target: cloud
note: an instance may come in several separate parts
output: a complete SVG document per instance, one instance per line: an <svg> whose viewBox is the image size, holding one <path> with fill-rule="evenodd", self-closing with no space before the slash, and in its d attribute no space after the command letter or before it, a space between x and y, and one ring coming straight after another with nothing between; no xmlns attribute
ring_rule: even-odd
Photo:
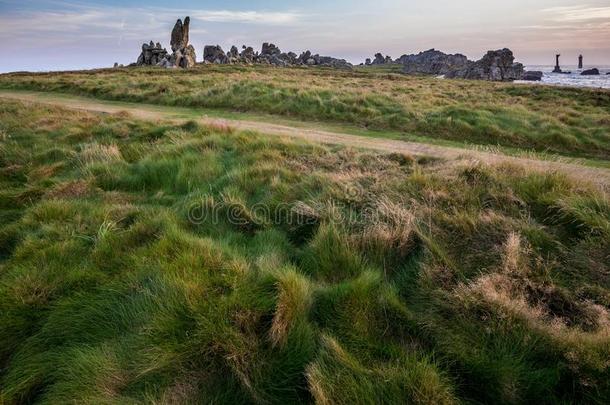
<svg viewBox="0 0 610 405"><path fill-rule="evenodd" d="M63 3L64 8L52 10L13 10L12 12L0 14L0 40L13 45L35 45L83 42L88 39L113 39L120 44L125 40L158 37L162 35L166 36L177 16L190 15L193 21L201 21L209 23L248 24L260 26L295 26L305 16L297 12L257 11L248 10L242 11L214 10L186 10L152 7L148 8L126 7L86 6ZM197 28L197 24L193 24L192 34L206 34L206 29Z"/></svg>
<svg viewBox="0 0 610 405"><path fill-rule="evenodd" d="M218 11L199 11L189 12L192 18L204 21L213 22L247 23L254 24L281 25L297 23L301 18L302 14L295 12L281 12L247 11L236 11L220 10Z"/></svg>
<svg viewBox="0 0 610 405"><path fill-rule="evenodd" d="M577 22L581 21L610 19L610 7L599 7L577 6L565 6L563 7L555 7L542 10L545 13L549 14L553 20L561 22Z"/></svg>

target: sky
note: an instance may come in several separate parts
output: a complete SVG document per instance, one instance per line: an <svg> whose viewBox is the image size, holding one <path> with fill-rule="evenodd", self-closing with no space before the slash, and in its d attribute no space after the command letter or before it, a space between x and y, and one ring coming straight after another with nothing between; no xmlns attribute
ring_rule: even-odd
<svg viewBox="0 0 610 405"><path fill-rule="evenodd" d="M401 55L434 48L450 53L462 53L475 60L480 58L487 50L507 47L513 50L518 61L528 65L553 64L556 52L562 54L562 65L575 65L579 54L583 54L587 67L610 65L610 0L378 0L372 1L350 0L202 0L166 1L104 0L0 0L0 43L4 54L0 59L0 72L27 70L36 71L80 69L112 66L115 62L126 64L136 61L143 42L160 42L169 49L170 31L178 18L191 17L191 40L200 58L205 44L220 45L227 51L233 43L240 48L244 44L260 49L262 42L273 42L283 50L298 52L309 49L316 53L343 58L358 64L378 51L396 58Z"/></svg>

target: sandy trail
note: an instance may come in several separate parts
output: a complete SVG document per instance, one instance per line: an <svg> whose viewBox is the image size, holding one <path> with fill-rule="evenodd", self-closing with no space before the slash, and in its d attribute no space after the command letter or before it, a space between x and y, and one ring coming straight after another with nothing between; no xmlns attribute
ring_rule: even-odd
<svg viewBox="0 0 610 405"><path fill-rule="evenodd" d="M429 156L448 160L463 159L477 160L485 163L494 164L506 162L523 165L531 169L543 171L561 171L575 178L596 183L606 189L610 188L610 169L584 166L574 163L509 156L497 153L421 143L369 137L350 134L338 133L315 129L293 127L265 122L230 119L222 119L202 116L194 120L202 124L225 125L241 130L253 131L271 135L303 139L310 141L331 144L336 144L379 151L404 153L416 156ZM192 118L180 118L171 107L145 105L134 103L123 103L117 105L110 102L46 93L0 90L0 98L28 102L32 102L91 112L112 114L126 111L134 118L146 120L164 120L178 123L193 120Z"/></svg>

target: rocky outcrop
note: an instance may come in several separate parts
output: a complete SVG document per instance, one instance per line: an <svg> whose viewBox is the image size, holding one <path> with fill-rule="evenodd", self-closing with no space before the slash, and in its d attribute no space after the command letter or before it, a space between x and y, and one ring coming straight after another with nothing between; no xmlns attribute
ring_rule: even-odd
<svg viewBox="0 0 610 405"><path fill-rule="evenodd" d="M219 46L205 46L204 51L204 63L225 64L243 63L246 64L263 64L281 67L298 66L314 66L329 67L345 69L351 69L353 66L345 60L313 54L309 51L305 51L299 55L293 52L282 52L280 48L271 43L263 43L260 53L255 52L253 48L244 46L242 48L242 52L238 53L237 47L233 46L226 55Z"/></svg>
<svg viewBox="0 0 610 405"><path fill-rule="evenodd" d="M262 48L261 55L265 55L270 56L279 55L282 53L280 49L274 44L270 43L263 43Z"/></svg>
<svg viewBox="0 0 610 405"><path fill-rule="evenodd" d="M196 64L196 53L194 47L191 45L189 45L185 48L180 49L176 50L170 59L170 65L165 67L172 67L171 65L185 69L194 67Z"/></svg>
<svg viewBox="0 0 610 405"><path fill-rule="evenodd" d="M396 61L404 65L403 72L409 74L444 75L448 74L453 71L463 69L468 65L468 60L466 56L459 54L446 54L435 49L431 49L416 55L403 55Z"/></svg>
<svg viewBox="0 0 610 405"><path fill-rule="evenodd" d="M242 46L241 54L236 46L232 46L226 54L220 45L208 45L204 47L203 62L211 64L264 64L283 67L288 66L316 66L351 69L352 65L345 60L313 54L309 51L303 52L300 56L293 52L282 52L274 43L263 43L260 54L251 47ZM142 46L142 51L136 63L129 66L159 66L169 68L179 67L187 69L196 65L196 55L195 48L189 42L190 17L186 17L183 21L178 19L171 33L170 43L172 51L172 55L158 43L151 42ZM386 57L390 62L392 58Z"/></svg>
<svg viewBox="0 0 610 405"><path fill-rule="evenodd" d="M581 75L588 76L600 75L600 71L596 68L591 69L587 70L586 70L581 73Z"/></svg>
<svg viewBox="0 0 610 405"><path fill-rule="evenodd" d="M539 71L526 71L523 75L522 80L527 81L541 81L543 76L543 72Z"/></svg>
<svg viewBox="0 0 610 405"><path fill-rule="evenodd" d="M170 43L173 53L169 61L171 66L172 65L183 68L190 68L195 66L196 62L196 55L194 47L189 44L190 17L186 16L184 23L179 19L177 21L172 31L171 38L171 43Z"/></svg>
<svg viewBox="0 0 610 405"><path fill-rule="evenodd" d="M203 58L204 63L220 64L224 64L228 63L229 59L223 50L219 45L208 45L204 47Z"/></svg>
<svg viewBox="0 0 610 405"><path fill-rule="evenodd" d="M488 51L486 55L480 60L475 62L468 62L466 66L460 69L453 70L444 75L448 78L458 78L479 80L500 81L510 81L519 80L523 77L524 71L524 66L520 63L515 63L513 52L505 47L504 49L493 51Z"/></svg>
<svg viewBox="0 0 610 405"><path fill-rule="evenodd" d="M364 65L368 66L375 65L380 65L391 64L395 63L391 57L390 56L386 56L384 57L382 53L375 53L373 61L369 58L367 58L364 64Z"/></svg>
<svg viewBox="0 0 610 405"><path fill-rule="evenodd" d="M497 81L510 81L522 79L524 72L524 68L522 64L514 62L514 56L511 50L505 49L493 51L488 51L484 57L478 61L469 61L466 56L459 54L447 54L433 49L414 55L404 55L396 61L404 65L403 72L409 74L443 75L448 78L456 78Z"/></svg>
<svg viewBox="0 0 610 405"><path fill-rule="evenodd" d="M228 51L226 55L229 63L233 64L234 63L238 63L240 59L240 54L238 49L236 46L232 46L230 50Z"/></svg>
<svg viewBox="0 0 610 405"><path fill-rule="evenodd" d="M243 47L242 45L242 51L240 55L241 60L240 61L247 64L252 64L257 56L253 48L248 46L248 47L244 45Z"/></svg>
<svg viewBox="0 0 610 405"><path fill-rule="evenodd" d="M141 53L136 63L137 66L158 66L168 68L178 67L185 68L189 68L195 66L196 62L196 53L194 47L188 43L189 39L190 18L186 17L183 24L182 20L177 21L172 31L170 41L171 48L173 53L170 55L167 50L158 43L154 44L151 40L150 44L143 44Z"/></svg>
<svg viewBox="0 0 610 405"><path fill-rule="evenodd" d="M144 43L142 46L142 51L136 63L137 65L142 66L156 66L164 60L169 57L167 50L160 45L162 44L151 42L148 44Z"/></svg>

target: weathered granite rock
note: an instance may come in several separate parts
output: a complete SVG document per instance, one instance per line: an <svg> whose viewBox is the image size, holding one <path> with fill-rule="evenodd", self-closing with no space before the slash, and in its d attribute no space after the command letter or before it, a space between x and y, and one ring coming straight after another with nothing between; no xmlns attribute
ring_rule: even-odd
<svg viewBox="0 0 610 405"><path fill-rule="evenodd" d="M474 62L469 61L466 66L460 69L453 70L447 73L445 77L452 78L458 78L479 80L500 81L510 81L519 80L523 77L524 71L524 66L520 63L515 63L513 53L508 48L494 51L488 51L486 55L478 61Z"/></svg>
<svg viewBox="0 0 610 405"><path fill-rule="evenodd" d="M204 47L203 60L205 63L220 64L224 64L229 63L229 59L223 50L220 45L207 45Z"/></svg>
<svg viewBox="0 0 610 405"><path fill-rule="evenodd" d="M369 58L366 59L364 64L367 66L370 66L372 64L372 60Z"/></svg>
<svg viewBox="0 0 610 405"><path fill-rule="evenodd" d="M301 53L301 55L297 58L299 64L307 64L307 62L312 56L311 51L307 50L307 51Z"/></svg>
<svg viewBox="0 0 610 405"><path fill-rule="evenodd" d="M522 80L527 81L541 81L543 76L543 72L539 71L526 71L523 75Z"/></svg>
<svg viewBox="0 0 610 405"><path fill-rule="evenodd" d="M240 56L238 48L236 46L232 46L230 50L228 51L226 55L229 63L233 64L241 62L240 61Z"/></svg>
<svg viewBox="0 0 610 405"><path fill-rule="evenodd" d="M596 75L600 75L600 71L596 68L594 68L592 69L586 70L581 73L581 75L590 76Z"/></svg>
<svg viewBox="0 0 610 405"><path fill-rule="evenodd" d="M171 34L170 42L173 53L170 55L167 50L158 43L143 44L142 51L135 65L138 66L158 66L168 68L176 67L189 68L195 66L196 62L196 53L194 47L188 44L189 36L190 18L186 17L183 23L180 19L176 23Z"/></svg>
<svg viewBox="0 0 610 405"><path fill-rule="evenodd" d="M182 20L178 19L172 31L170 44L173 52L184 49L188 46L189 42L190 17L186 16L183 24Z"/></svg>
<svg viewBox="0 0 610 405"><path fill-rule="evenodd" d="M142 66L155 66L161 62L169 57L167 50L162 47L161 44L151 41L149 44L142 44L142 51L135 65Z"/></svg>
<svg viewBox="0 0 610 405"><path fill-rule="evenodd" d="M177 21L172 32L171 39L171 47L174 53L170 59L170 60L175 66L183 68L190 68L195 66L196 62L196 53L194 48L189 42L190 17L187 16L184 20L183 24L181 20Z"/></svg>
<svg viewBox="0 0 610 405"><path fill-rule="evenodd" d="M240 55L241 59L242 62L245 63L250 64L254 63L254 60L256 56L256 54L253 48L251 47L246 47L245 45L241 48L243 49Z"/></svg>
<svg viewBox="0 0 610 405"><path fill-rule="evenodd" d="M176 64L177 66L185 69L194 67L196 64L196 55L195 48L191 45L189 45L181 51L182 55L182 59Z"/></svg>
<svg viewBox="0 0 610 405"><path fill-rule="evenodd" d="M274 44L270 43L263 43L261 53L261 55L269 56L272 55L277 55L281 54L281 50Z"/></svg>
<svg viewBox="0 0 610 405"><path fill-rule="evenodd" d="M523 65L519 63L514 63L514 56L511 50L505 48L501 50L490 51L480 60L475 62L467 60L467 57L461 54L450 55L433 49L414 55L404 55L396 61L404 65L403 72L409 74L445 75L448 78L456 78L499 81L509 81L521 79L523 77L524 69Z"/></svg>
<svg viewBox="0 0 610 405"><path fill-rule="evenodd" d="M386 64L388 59L389 58L391 61L391 58L388 57L384 57L383 54L379 53L377 53L373 56L375 56L374 60L370 63L373 65L379 65Z"/></svg>
<svg viewBox="0 0 610 405"><path fill-rule="evenodd" d="M402 55L396 62L404 64L403 72L409 74L444 75L456 70L465 68L468 64L468 60L466 56L459 54L452 55L441 52L434 49L431 49L415 55Z"/></svg>

